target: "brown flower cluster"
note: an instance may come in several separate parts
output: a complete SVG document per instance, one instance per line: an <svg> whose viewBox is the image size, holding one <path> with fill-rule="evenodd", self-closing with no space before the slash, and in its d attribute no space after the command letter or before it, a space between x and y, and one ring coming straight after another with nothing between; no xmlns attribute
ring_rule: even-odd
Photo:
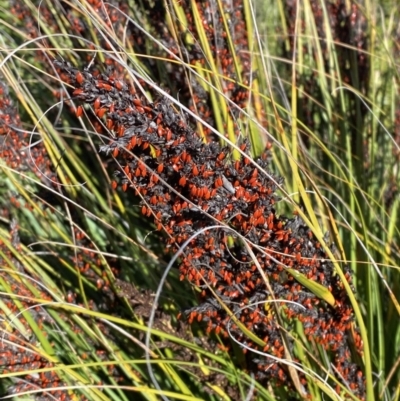
<svg viewBox="0 0 400 401"><path fill-rule="evenodd" d="M244 346L263 351L278 358L285 358L284 347L281 330L275 313L260 302L275 299L298 302L281 308L287 320L292 323L297 319L302 322L306 336L334 354L335 373L361 398L364 393L363 373L353 362L347 342L352 320L352 309L343 286L321 246L299 217L289 219L276 214L274 207L276 200L274 193L281 180L268 173L268 152L253 163L248 153L248 144L244 141L239 147L244 153L239 160L231 160L229 149L216 142L204 143L164 97L149 104L131 84L118 78L110 68L104 73L93 73L88 70L80 71L64 61L55 60L54 64L73 87L72 94L74 99L90 107L107 128L110 142L100 147L100 152L114 156L120 167L115 174L114 188L131 189L142 199L142 214L153 218L158 230L164 230L167 235L167 246L175 250L191 237L179 267L182 279L186 278L200 290L199 305L183 313L189 322L202 322L207 332L223 335L228 349L230 335ZM255 372L259 380L273 380L277 383L288 383L289 377L285 366L269 358L244 351L249 369ZM329 289L335 299L335 306L328 305L285 271L287 266ZM250 340L232 319L232 313L249 330L265 343L262 347ZM269 289L252 256L240 241L239 237L246 239L270 284ZM362 353L360 336L355 332L356 349ZM219 222L223 227L216 229L207 229ZM347 280L351 284L351 273L346 271ZM80 104L76 115L83 113ZM306 386L306 379L302 376L301 383ZM220 301L230 309L230 314Z"/></svg>

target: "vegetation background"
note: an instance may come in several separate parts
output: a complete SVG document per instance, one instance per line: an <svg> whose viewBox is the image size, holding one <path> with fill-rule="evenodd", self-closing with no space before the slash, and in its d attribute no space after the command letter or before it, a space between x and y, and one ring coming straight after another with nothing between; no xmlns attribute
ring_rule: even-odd
<svg viewBox="0 0 400 401"><path fill-rule="evenodd" d="M400 21L397 1L303 0L250 1L246 0L174 1L0 1L0 143L1 173L0 188L0 325L0 391L2 399L35 400L158 400L220 400L335 399L400 400L399 160L400 156ZM301 215L344 283L347 265L353 273L352 285L346 287L352 310L351 330L345 335L352 353L349 357L363 372L354 383L334 370L335 354L308 335L300 321L281 324L295 342L278 366L286 366L287 381L281 382L278 373L265 382L266 368L248 364L242 347L228 341L216 327L209 331L189 313L198 304L199 286L172 266L176 256L137 195L113 174L123 170L117 150L107 155L98 151L108 140L108 121L94 102L80 102L54 60L66 60L75 71L75 81L89 66L100 73L112 66L122 79L134 85L143 98L136 106L150 105L162 94L205 143L218 142L228 147L230 161L241 160L243 138L249 139L254 160L268 147L271 157L265 173L284 178L276 187L279 198L275 206L277 216ZM301 285L329 304L329 291L300 276ZM260 309L272 314L265 301Z"/></svg>

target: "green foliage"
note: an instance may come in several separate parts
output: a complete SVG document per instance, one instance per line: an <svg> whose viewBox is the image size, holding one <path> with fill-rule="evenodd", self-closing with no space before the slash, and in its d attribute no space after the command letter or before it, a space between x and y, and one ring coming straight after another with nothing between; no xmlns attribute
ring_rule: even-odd
<svg viewBox="0 0 400 401"><path fill-rule="evenodd" d="M243 136L250 139L254 157L272 144L270 169L284 178L276 210L282 215L300 215L328 255L353 307L355 322L348 337L364 343L363 359L356 351L358 344L352 344L353 358L365 372L367 400L399 399L400 317L399 231L400 83L399 13L395 1L292 1L242 2L242 9L221 0L207 2L145 1L112 2L106 6L94 1L53 2L0 1L0 71L2 75L0 218L0 308L3 344L0 350L1 395L21 393L14 399L51 399L52 394L17 379L30 374L39 388L62 386L55 399L124 400L132 399L235 400L248 398L271 400L305 396L298 372L307 371L307 388L312 399L360 399L332 375L331 354L306 334L301 323L287 326L295 348L286 354L291 385L277 387L256 381L245 365L241 347L235 343L229 353L219 335L208 336L201 324L191 326L175 318L180 311L195 306L199 289L180 279L178 269L172 269L164 282L160 280L172 256L163 244L164 236L142 212L139 197L113 188L113 171L121 168L114 157L100 155L98 149L108 141L89 105L82 108L83 118L76 118L78 103L66 97L68 85L55 71L51 60L62 57L81 70L89 65L112 64L125 79L136 85L148 101L170 93L176 111L193 112L184 116L206 142L210 138L228 146L232 160L239 160ZM299 282L327 303L334 303L331 292L296 272L288 270ZM345 277L345 265L353 271L355 292ZM240 28L230 29L236 11L241 12ZM224 32L224 53L218 51L218 32ZM163 292L158 305L152 301L160 284ZM152 307L156 317L152 327L148 328ZM24 360L9 358L23 355L35 355ZM146 343L146 334L151 333L150 348ZM269 299L263 309L270 313Z"/></svg>

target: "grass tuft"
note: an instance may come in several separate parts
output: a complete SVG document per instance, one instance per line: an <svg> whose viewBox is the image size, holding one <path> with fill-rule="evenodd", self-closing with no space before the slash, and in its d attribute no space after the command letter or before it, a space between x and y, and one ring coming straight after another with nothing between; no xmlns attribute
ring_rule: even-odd
<svg viewBox="0 0 400 401"><path fill-rule="evenodd" d="M399 395L400 304L399 297L399 172L400 140L398 12L395 1L268 1L264 3L239 0L124 1L1 1L0 6L1 39L0 50L0 325L0 395L2 399L29 400L209 400L346 399L360 400L397 399Z"/></svg>

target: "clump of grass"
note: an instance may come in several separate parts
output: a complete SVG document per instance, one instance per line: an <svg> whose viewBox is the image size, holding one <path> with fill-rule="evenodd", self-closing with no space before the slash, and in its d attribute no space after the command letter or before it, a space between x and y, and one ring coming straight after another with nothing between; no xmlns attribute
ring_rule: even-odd
<svg viewBox="0 0 400 401"><path fill-rule="evenodd" d="M55 60L55 65L67 76L75 97L93 108L97 116L105 118L111 134L110 142L100 148L100 152L111 153L118 163L118 182L114 180L115 189L119 184L124 191L131 187L142 200L142 213L149 217L153 216L158 230L164 230L168 236L167 244L176 250L184 244L180 269L181 279L188 278L199 290L202 303L186 312L190 324L195 320L207 323L206 333L214 332L245 347L245 351L259 350L270 353L274 359L259 357L248 351L247 366L258 380L268 379L281 384L288 383L289 373L275 362L295 357L289 354L295 340L287 335L296 320L304 324L304 335L334 354L335 371L351 390L361 396L364 392L362 369L352 364L345 334L351 327L352 308L344 286L332 264L326 262L327 256L300 217L290 219L276 216L274 194L280 180L267 173L266 153L253 164L246 154L232 164L227 149L222 148L215 142L204 144L179 115L174 112L166 99L148 103L138 95L136 88L118 79L112 71L93 76L90 71L79 71L66 63ZM283 308L269 311L264 308L267 299L284 304ZM294 380L298 392L307 381L296 374ZM356 352L362 354L361 337L355 333ZM351 276L348 270L342 273L350 284ZM243 153L247 146L244 142L239 148ZM287 322L280 321L281 313ZM225 349L231 349L230 340Z"/></svg>
<svg viewBox="0 0 400 401"><path fill-rule="evenodd" d="M80 2L14 2L1 21L7 32L2 71L11 93L18 98L19 110L10 114L9 102L2 107L3 161L3 277L5 334L12 342L3 355L10 393L39 391L37 399L67 398L106 399L154 398L270 399L298 396L363 399L371 399L395 393L398 335L384 342L383 333L398 333L398 277L397 218L398 147L382 127L392 127L396 134L397 56L393 51L395 31L388 1L383 5L382 24L378 24L377 4L367 1L365 7L349 2L272 3L265 18L259 6L250 2L101 2L93 0ZM178 251L181 268L164 271L173 251ZM71 63L59 62L57 74L51 61L61 56ZM50 317L35 324L35 319L44 309ZM34 346L19 343L32 332ZM267 142L269 156L260 157ZM381 302L386 290L391 302ZM33 354L40 365L30 365ZM381 378L373 388L375 372ZM294 211L299 217L285 218Z"/></svg>

